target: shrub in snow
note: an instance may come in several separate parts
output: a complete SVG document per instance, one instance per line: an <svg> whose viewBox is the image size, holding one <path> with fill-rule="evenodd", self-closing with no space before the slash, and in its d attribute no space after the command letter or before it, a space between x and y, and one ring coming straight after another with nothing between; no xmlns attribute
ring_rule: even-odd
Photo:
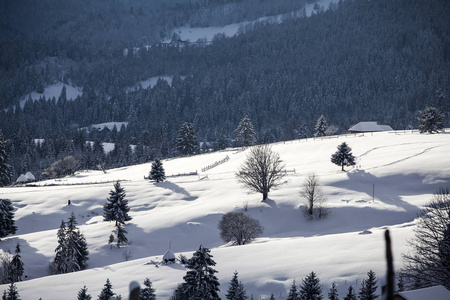
<svg viewBox="0 0 450 300"><path fill-rule="evenodd" d="M232 242L237 245L242 245L250 243L256 238L260 236L263 232L263 228L258 221L248 216L241 212L233 213L235 212L230 212L225 214L219 222L218 227L220 231L220 235L222 239L226 242Z"/></svg>
<svg viewBox="0 0 450 300"><path fill-rule="evenodd" d="M268 198L268 194L272 188L276 188L282 184L282 179L286 174L284 165L278 153L271 150L271 147L267 145L260 145L252 148L244 163L235 175L236 175L238 181L251 191L263 194L263 201Z"/></svg>
<svg viewBox="0 0 450 300"><path fill-rule="evenodd" d="M314 174L310 174L305 180L302 187L300 194L306 201L307 205L307 210L306 208L305 214L309 217L323 218L327 216L329 212L329 210L323 206L324 202L326 201L326 197L324 196L321 188L319 184L319 178Z"/></svg>
<svg viewBox="0 0 450 300"><path fill-rule="evenodd" d="M49 178L58 178L70 175L73 175L80 168L81 164L79 160L72 156L67 156L62 159L58 160L51 164L48 168L44 170L43 175L47 176Z"/></svg>

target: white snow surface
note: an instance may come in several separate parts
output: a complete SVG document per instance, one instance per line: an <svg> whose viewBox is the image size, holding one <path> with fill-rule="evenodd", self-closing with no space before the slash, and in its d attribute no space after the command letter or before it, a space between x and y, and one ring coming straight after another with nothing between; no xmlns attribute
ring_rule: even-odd
<svg viewBox="0 0 450 300"><path fill-rule="evenodd" d="M268 299L272 293L284 300L294 279L298 283L313 270L320 278L325 296L332 283L336 283L341 298L351 284L358 292L361 281L369 270L374 270L379 277L378 286L383 286L386 269L384 243L384 231L389 228L393 245L394 266L397 270L402 267L401 254L409 250L406 241L412 237L416 214L439 187L450 185L450 133L424 134L408 131L336 136L322 139L296 140L272 145L272 150L279 153L288 170L296 170L285 176L286 184L270 192L269 199L263 202L261 194L250 194L237 183L235 173L248 155L249 150L233 149L201 155L163 160L166 175L198 171L228 155L228 161L196 176L169 177L165 182L155 183L144 179L151 169L151 162L109 170L105 175L102 171L84 171L62 179L40 182L41 186L0 188L0 198L10 198L15 209L15 218L18 232L3 239L0 243L1 250L14 252L15 244L20 241L27 279L16 284L22 299L62 299L76 299L77 293L85 284L95 300L109 277L115 292L127 299L130 281L138 281L141 285L146 277L150 278L156 291L158 299L168 299L187 271L181 264L157 265L150 262L160 262L169 244L177 257L182 253L189 259L200 244L211 249L223 299L234 271L238 271L240 280L255 299ZM73 210L80 229L86 237L90 253L88 270L61 275L48 275L48 265L53 260L57 243L56 233L61 221L67 220ZM122 180L121 185L125 188L132 219L126 227L131 245L110 249L108 238L114 227L113 223L103 221L103 207L114 180ZM226 244L221 240L217 224L224 214L231 211L243 211L248 206L247 214L260 221L264 229L263 235L249 245L237 246ZM301 185L307 176L314 172L319 177L331 214L324 220L307 220L303 214L304 201L300 196ZM357 159L357 165L347 168L345 172L330 162L330 156L343 141L348 143ZM0 285L1 293L8 285ZM131 254L127 262L124 254Z"/></svg>
<svg viewBox="0 0 450 300"><path fill-rule="evenodd" d="M26 100L27 102L31 96L32 101L39 100L43 95L48 100L54 97L57 101L61 93L63 86L66 86L66 95L68 100L73 100L82 95L82 88L73 86L58 82L45 88L43 93L33 92L24 96L20 102L21 107L24 107Z"/></svg>
<svg viewBox="0 0 450 300"><path fill-rule="evenodd" d="M172 83L173 76L154 76L156 77L151 77L145 80L141 81L134 86L125 89L125 92L131 92L136 90L140 88L141 87L144 89L151 88L155 86L159 78L160 79L167 81L167 82L170 86Z"/></svg>

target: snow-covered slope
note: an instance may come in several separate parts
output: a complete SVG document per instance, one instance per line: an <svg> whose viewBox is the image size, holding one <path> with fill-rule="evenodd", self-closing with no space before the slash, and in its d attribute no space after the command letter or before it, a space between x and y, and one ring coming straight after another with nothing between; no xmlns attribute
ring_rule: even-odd
<svg viewBox="0 0 450 300"><path fill-rule="evenodd" d="M179 264L156 267L151 261L160 261L170 244L177 257L181 252L189 258L200 244L210 248L216 262L222 298L235 269L239 272L239 278L255 299L268 299L271 293L283 300L294 278L298 282L312 271L317 272L326 293L334 281L342 298L351 283L358 291L361 280L371 268L380 276L379 287L383 284L385 269L383 232L388 227L391 231L396 269L401 267L401 253L407 251L406 240L411 237L416 214L438 187L450 185L450 134L426 135L409 132L384 132L372 134L341 136L324 139L298 140L274 144L271 148L279 154L290 171L286 177L287 183L269 194L269 201L261 202L261 194L248 194L236 181L234 174L250 150L237 149L162 161L167 175L197 171L199 175L172 177L161 183L153 183L144 179L151 167L150 163L110 170L105 174L100 171L86 171L67 178L42 182L40 187L12 187L0 189L0 198L12 199L18 232L0 241L1 250L14 252L16 242L20 242L27 280L16 284L22 299L62 299L76 299L77 293L85 284L93 298L97 297L108 277L111 281L114 291L126 298L129 283L135 279L141 283L148 276L152 281L159 299L168 299L187 271ZM72 210L76 215L81 231L85 234L90 251L89 270L50 277L47 270L57 244L56 233L62 219L67 220ZM115 180L121 180L126 192L133 219L126 227L131 245L110 249L108 238L114 224L102 221L102 208ZM248 214L259 220L265 229L263 235L250 245L240 246L223 245L216 225L224 213L231 211L242 211L248 205ZM301 207L304 203L299 194L304 178L313 172L319 176L331 213L328 218L321 220L308 220L304 218ZM357 165L344 172L330 161L330 156L344 140L348 143L357 159ZM228 156L229 160L203 173L200 169ZM6 289L7 285L1 285L0 292Z"/></svg>
<svg viewBox="0 0 450 300"><path fill-rule="evenodd" d="M66 87L66 95L68 100L73 100L82 95L82 88L69 85L60 82L46 87L45 88L43 93L33 92L24 96L20 102L22 109L25 104L30 98L34 101L40 99L38 98L44 97L48 100L53 98L54 96L57 101L61 93L64 86Z"/></svg>

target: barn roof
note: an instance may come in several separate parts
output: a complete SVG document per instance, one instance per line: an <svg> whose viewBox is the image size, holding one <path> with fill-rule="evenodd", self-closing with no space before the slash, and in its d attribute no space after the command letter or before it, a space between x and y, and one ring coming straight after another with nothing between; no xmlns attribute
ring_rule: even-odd
<svg viewBox="0 0 450 300"><path fill-rule="evenodd" d="M397 293L397 294L405 299L410 300L420 300L425 299L442 300L446 300L450 299L450 291L445 288L445 287L441 285L409 291L405 291Z"/></svg>
<svg viewBox="0 0 450 300"><path fill-rule="evenodd" d="M350 132L369 132L388 131L392 131L393 129L388 125L380 125L376 122L375 121L372 121L368 122L360 122L349 129Z"/></svg>

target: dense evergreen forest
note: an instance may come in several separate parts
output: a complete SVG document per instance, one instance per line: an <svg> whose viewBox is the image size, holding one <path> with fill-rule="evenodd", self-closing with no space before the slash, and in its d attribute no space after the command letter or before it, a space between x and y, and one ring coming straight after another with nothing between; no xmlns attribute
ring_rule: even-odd
<svg viewBox="0 0 450 300"><path fill-rule="evenodd" d="M165 13L153 18L145 18L151 11L144 1L131 10L130 1L116 1L115 14L105 9L103 0L88 1L92 14L81 14L74 9L71 13L80 15L71 22L46 21L37 35L22 24L20 35L11 28L11 22L2 24L2 31L14 36L0 41L0 108L0 127L9 146L16 176L29 170L40 171L54 161L70 154L76 154L86 167L93 167L92 150L84 141L115 142L117 147L107 160L110 167L175 155L175 141L178 129L185 122L193 122L199 141L212 143L225 136L231 141L239 121L247 114L252 121L260 143L298 138L305 127L312 133L314 124L321 114L342 134L351 125L361 121L377 121L397 129L417 127L417 113L429 105L435 106L446 115L447 126L450 109L450 2L445 0L416 1L406 0L347 0L331 6L327 11L319 10L310 18L290 18L279 24L257 23L242 29L239 35L229 38L217 35L212 44L206 46L157 43L175 26L187 24L208 26L244 20L246 16L235 13L239 8L252 17L296 10L295 1L280 1L276 8L271 1L178 1L171 7L165 7L162 0L157 7ZM83 95L72 102L67 100L64 93L57 99L43 99L34 102L28 101L22 109L17 102L28 92L43 90L44 86L58 80L83 87ZM125 88L151 76L173 75L171 85L162 79L152 88L125 92ZM83 132L77 129L93 124L113 121L130 122L120 130ZM152 33L127 34L146 22L156 22ZM122 23L105 27L113 16L118 16ZM85 21L87 27L72 32L76 25ZM206 21L221 12L223 16L212 23ZM137 49L124 56L124 48ZM55 9L42 14L56 14L61 10ZM34 139L44 139L43 143L35 144ZM133 153L129 144L138 145ZM271 4L257 6L256 2ZM71 17L62 15L61 21Z"/></svg>

